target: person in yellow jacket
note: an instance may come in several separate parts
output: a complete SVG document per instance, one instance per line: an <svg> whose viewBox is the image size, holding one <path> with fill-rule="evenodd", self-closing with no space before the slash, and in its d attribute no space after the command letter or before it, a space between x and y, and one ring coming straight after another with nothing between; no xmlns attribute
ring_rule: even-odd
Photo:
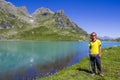
<svg viewBox="0 0 120 80"><path fill-rule="evenodd" d="M96 73L96 66L98 70L98 75L103 76L101 68L101 59L100 61L101 53L101 42L98 38L96 33L94 32L93 31L90 35L91 42L90 40L89 45L89 53L91 54L89 54L91 66L92 68L92 75L95 75Z"/></svg>

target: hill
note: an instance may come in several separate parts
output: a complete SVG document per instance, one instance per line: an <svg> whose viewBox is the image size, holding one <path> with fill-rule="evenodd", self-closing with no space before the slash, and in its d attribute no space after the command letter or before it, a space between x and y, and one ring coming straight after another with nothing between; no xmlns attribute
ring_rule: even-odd
<svg viewBox="0 0 120 80"><path fill-rule="evenodd" d="M19 7L15 7L12 3L4 1L5 0L0 0L0 39L3 40L86 40L86 39L88 35L86 31L85 31L81 28L76 25L71 19L66 16L63 10L60 10L56 12L54 12L47 8L42 7L38 9L31 15L28 12L25 6Z"/></svg>
<svg viewBox="0 0 120 80"><path fill-rule="evenodd" d="M120 62L120 57L119 53L120 51L120 47L108 47L110 48L106 48L102 50L102 55L101 59L102 63L102 69L104 76L102 77L98 75L92 76L90 70L89 60L88 60L89 58L87 57L81 60L79 63L65 69L64 69L61 71L53 75L43 78L39 78L36 80L120 80L120 66L119 68Z"/></svg>
<svg viewBox="0 0 120 80"><path fill-rule="evenodd" d="M120 41L120 38L116 38L115 41Z"/></svg>

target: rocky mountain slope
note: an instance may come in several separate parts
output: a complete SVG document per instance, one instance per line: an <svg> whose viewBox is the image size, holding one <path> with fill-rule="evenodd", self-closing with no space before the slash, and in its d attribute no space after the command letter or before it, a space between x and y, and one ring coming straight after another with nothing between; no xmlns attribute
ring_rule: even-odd
<svg viewBox="0 0 120 80"><path fill-rule="evenodd" d="M63 10L60 10L56 12L54 12L47 8L42 7L38 9L31 15L28 12L26 8L27 7L17 7L12 4L12 3L4 1L5 0L0 0L0 39L5 40L3 39L12 40L86 40L87 36L88 36L87 32L82 29L76 25L73 21L66 16Z"/></svg>

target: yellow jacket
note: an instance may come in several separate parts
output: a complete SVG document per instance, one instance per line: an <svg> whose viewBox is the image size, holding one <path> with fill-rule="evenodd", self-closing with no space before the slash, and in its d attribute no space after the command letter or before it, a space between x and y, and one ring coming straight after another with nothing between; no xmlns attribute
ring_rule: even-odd
<svg viewBox="0 0 120 80"><path fill-rule="evenodd" d="M89 43L90 53L91 54L99 54L99 47L101 46L101 42L98 38L95 42L90 41Z"/></svg>

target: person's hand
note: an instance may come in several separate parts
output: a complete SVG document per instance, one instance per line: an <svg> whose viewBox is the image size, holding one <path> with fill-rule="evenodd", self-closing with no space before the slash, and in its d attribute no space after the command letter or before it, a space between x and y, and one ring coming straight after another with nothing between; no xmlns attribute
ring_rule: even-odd
<svg viewBox="0 0 120 80"><path fill-rule="evenodd" d="M99 53L99 57L101 57L101 53Z"/></svg>

